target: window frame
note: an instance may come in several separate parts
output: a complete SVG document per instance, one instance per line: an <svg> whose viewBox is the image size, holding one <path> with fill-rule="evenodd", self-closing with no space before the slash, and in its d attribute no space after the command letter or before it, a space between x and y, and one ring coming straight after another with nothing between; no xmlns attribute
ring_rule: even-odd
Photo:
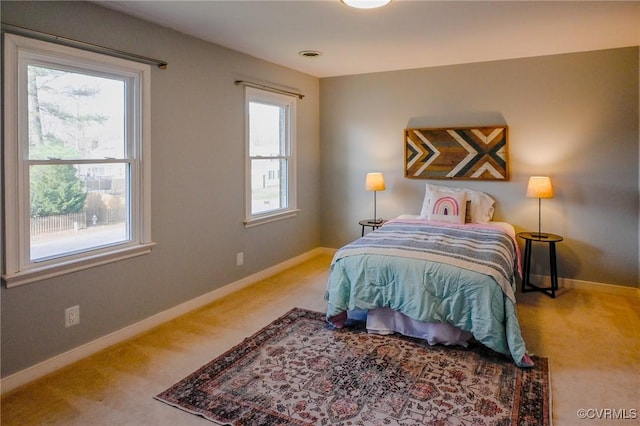
<svg viewBox="0 0 640 426"><path fill-rule="evenodd" d="M252 87L245 87L245 217L244 224L246 228L296 216L299 211L297 207L296 146L297 97L286 95ZM250 105L253 101L285 108L287 116L285 120L285 141L287 153L273 156L251 156L250 141ZM286 182L286 189L287 207L252 214L252 161L262 159L287 159Z"/></svg>
<svg viewBox="0 0 640 426"><path fill-rule="evenodd" d="M3 145L4 233L4 260L2 278L7 287L13 287L149 253L154 244L151 237L150 102L150 87L151 69L149 65L66 46L11 34L4 33L4 141ZM132 86L127 92L126 100L127 118L133 121L127 127L127 150L125 157L130 166L130 181L128 191L129 241L83 250L69 254L32 262L29 255L30 243L29 220L29 165L35 162L28 159L28 115L26 81L27 64L42 61L98 75L113 75L128 81ZM66 161L62 159L61 163L83 163L76 160Z"/></svg>

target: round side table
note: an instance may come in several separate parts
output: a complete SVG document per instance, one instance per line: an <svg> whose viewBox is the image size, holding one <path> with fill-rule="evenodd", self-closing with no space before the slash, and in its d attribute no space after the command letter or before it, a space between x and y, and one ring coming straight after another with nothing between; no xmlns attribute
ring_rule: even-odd
<svg viewBox="0 0 640 426"><path fill-rule="evenodd" d="M556 256L556 243L562 241L563 237L558 235L545 233L541 234L529 232L521 232L516 235L525 240L525 249L523 257L524 262L523 269L522 292L529 292L536 291L544 293L553 298L555 298L558 287L557 265ZM546 243L548 247L550 263L551 287L540 287L530 283L531 258L532 242L541 243Z"/></svg>
<svg viewBox="0 0 640 426"><path fill-rule="evenodd" d="M383 220L380 222L376 222L369 220L363 220L359 221L360 226L361 225L362 229L361 236L364 236L365 231L365 227L371 227L373 231L374 230L382 226L382 225L387 221Z"/></svg>

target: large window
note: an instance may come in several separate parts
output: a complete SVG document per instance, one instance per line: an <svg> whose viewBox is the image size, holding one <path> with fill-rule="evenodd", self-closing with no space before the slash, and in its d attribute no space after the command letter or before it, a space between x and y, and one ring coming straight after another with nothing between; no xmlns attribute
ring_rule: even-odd
<svg viewBox="0 0 640 426"><path fill-rule="evenodd" d="M5 39L4 75L5 95L4 175L5 244L6 252L3 278L9 287L148 252L151 246L149 207L149 101L150 67L146 65L27 38L6 34Z"/></svg>
<svg viewBox="0 0 640 426"><path fill-rule="evenodd" d="M245 223L249 226L296 215L295 180L295 114L296 98L247 87L246 91L247 121L247 139L246 218Z"/></svg>

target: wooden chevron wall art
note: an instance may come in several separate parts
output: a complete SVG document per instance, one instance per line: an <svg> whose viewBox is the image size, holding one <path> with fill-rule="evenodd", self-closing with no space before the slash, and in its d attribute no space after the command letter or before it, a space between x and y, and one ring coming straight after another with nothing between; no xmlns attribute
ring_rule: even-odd
<svg viewBox="0 0 640 426"><path fill-rule="evenodd" d="M508 180L508 127L494 127L454 128L445 129L441 128L417 128L405 129L405 178L469 180Z"/></svg>

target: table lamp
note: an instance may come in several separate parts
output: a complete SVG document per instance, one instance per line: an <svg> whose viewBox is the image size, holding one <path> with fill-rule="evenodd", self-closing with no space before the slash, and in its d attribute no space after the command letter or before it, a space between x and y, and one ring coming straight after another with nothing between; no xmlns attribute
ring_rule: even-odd
<svg viewBox="0 0 640 426"><path fill-rule="evenodd" d="M537 238L548 238L548 234L541 233L541 198L552 198L554 194L550 179L549 177L543 176L533 176L529 178L526 196L529 197L538 198L539 203L538 208L539 212L538 217L538 233L531 233L531 235Z"/></svg>
<svg viewBox="0 0 640 426"><path fill-rule="evenodd" d="M381 173L368 173L366 176L366 190L374 192L374 214L373 219L368 222L378 224L383 222L383 220L377 218L376 205L377 204L376 195L377 191L381 191L386 189L383 174Z"/></svg>

